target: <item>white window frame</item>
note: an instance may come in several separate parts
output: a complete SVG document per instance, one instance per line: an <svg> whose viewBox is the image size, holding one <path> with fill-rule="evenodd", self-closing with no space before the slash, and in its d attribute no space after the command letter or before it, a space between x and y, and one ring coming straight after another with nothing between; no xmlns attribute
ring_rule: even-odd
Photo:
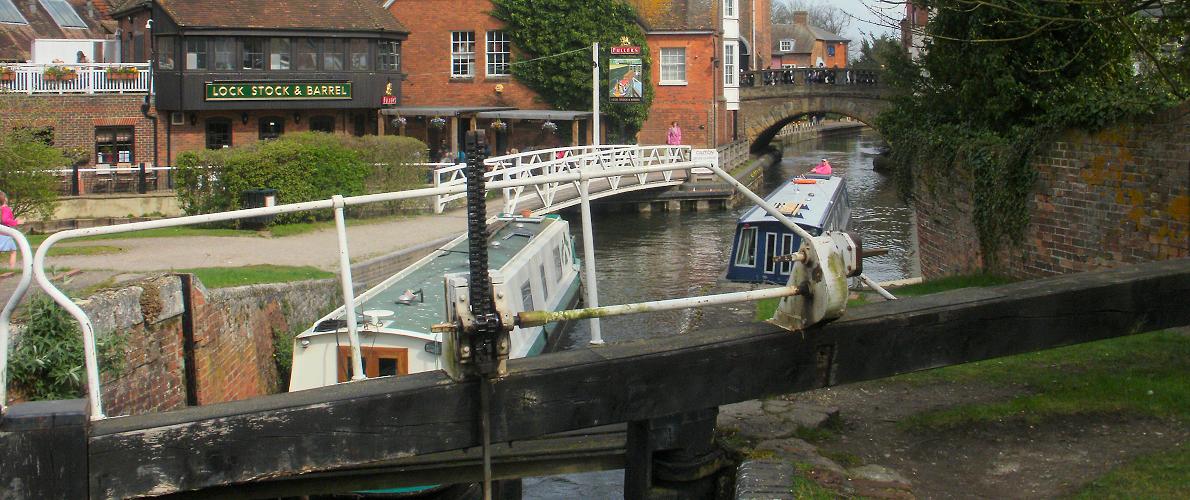
<svg viewBox="0 0 1190 500"><path fill-rule="evenodd" d="M511 52L511 42L507 31L499 30L488 30L485 36L485 70L487 76L502 77L510 76ZM494 56L502 56L504 61L494 61ZM505 69L503 72L493 70L501 66ZM501 39L493 39L493 34L499 34Z"/></svg>
<svg viewBox="0 0 1190 500"><path fill-rule="evenodd" d="M781 255L790 255L793 251L793 241L794 235L789 233L785 233L781 235ZM789 275L792 269L792 262L788 261L780 263L780 274L785 275Z"/></svg>
<svg viewBox="0 0 1190 500"><path fill-rule="evenodd" d="M660 68L660 72L658 85L687 85L686 74L686 47L661 47L659 51ZM667 68L669 68L671 77L676 76L672 74L673 71L680 70L680 79L671 78L667 79ZM675 59L680 53L680 62ZM670 60L667 61L667 54Z"/></svg>
<svg viewBox="0 0 1190 500"><path fill-rule="evenodd" d="M779 42L779 51L784 52L793 52L795 45L795 40L791 39L781 39Z"/></svg>
<svg viewBox="0 0 1190 500"><path fill-rule="evenodd" d="M738 15L737 0L723 0L724 17L731 19L737 19Z"/></svg>
<svg viewBox="0 0 1190 500"><path fill-rule="evenodd" d="M774 274L778 272L779 264L774 259L778 254L778 233L765 232L765 239L764 274Z"/></svg>
<svg viewBox="0 0 1190 500"><path fill-rule="evenodd" d="M723 70L724 78L723 82L725 87L737 87L738 57L737 46L735 42L724 42Z"/></svg>
<svg viewBox="0 0 1190 500"><path fill-rule="evenodd" d="M475 31L451 31L450 78L475 78ZM456 72L456 68L459 64L466 69L466 72Z"/></svg>
<svg viewBox="0 0 1190 500"><path fill-rule="evenodd" d="M741 229L739 239L737 243L737 254L734 264L739 267L745 267L756 268L757 247L759 231L756 226ZM745 237L751 237L747 242L748 247L745 247Z"/></svg>

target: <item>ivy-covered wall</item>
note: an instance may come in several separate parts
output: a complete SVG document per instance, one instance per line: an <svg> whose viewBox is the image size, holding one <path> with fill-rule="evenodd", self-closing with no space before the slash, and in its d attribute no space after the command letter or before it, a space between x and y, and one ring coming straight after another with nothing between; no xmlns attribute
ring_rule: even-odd
<svg viewBox="0 0 1190 500"><path fill-rule="evenodd" d="M922 272L925 277L988 271L1024 278L1108 268L1122 264L1190 257L1190 102L1158 115L1151 122L1122 124L1096 133L1069 130L1050 142L1039 146L1030 163L1038 177L1028 198L1029 222L1020 241L1003 244L995 259L984 259L973 218L973 178L961 168L940 179L914 179L917 186L931 186L915 193Z"/></svg>

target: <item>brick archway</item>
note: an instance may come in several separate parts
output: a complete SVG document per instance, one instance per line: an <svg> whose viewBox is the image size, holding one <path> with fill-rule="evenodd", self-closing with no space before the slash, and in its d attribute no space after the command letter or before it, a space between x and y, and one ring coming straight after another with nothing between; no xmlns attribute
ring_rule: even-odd
<svg viewBox="0 0 1190 500"><path fill-rule="evenodd" d="M809 86L788 86L779 85L741 88L741 98L742 132L749 142L751 151L756 152L764 150L779 131L787 124L805 115L815 113L834 113L851 117L875 129L874 118L891 104L887 99L889 91L882 87L813 85Z"/></svg>

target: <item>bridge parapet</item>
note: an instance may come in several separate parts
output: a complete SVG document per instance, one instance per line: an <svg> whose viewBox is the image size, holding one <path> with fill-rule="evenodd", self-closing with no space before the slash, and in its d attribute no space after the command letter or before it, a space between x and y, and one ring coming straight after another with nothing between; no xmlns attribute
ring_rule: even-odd
<svg viewBox="0 0 1190 500"><path fill-rule="evenodd" d="M843 68L793 68L769 69L747 72L741 75L740 88L770 86L796 86L829 85L837 87L857 86L874 87L881 86L882 71L847 67Z"/></svg>

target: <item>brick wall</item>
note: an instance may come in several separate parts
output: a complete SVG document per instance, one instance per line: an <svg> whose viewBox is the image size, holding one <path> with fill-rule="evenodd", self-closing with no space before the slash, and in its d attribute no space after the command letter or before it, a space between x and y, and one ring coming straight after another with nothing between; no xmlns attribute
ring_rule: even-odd
<svg viewBox="0 0 1190 500"><path fill-rule="evenodd" d="M720 144L728 142L716 137L715 129L723 130L727 113L717 98L715 83L719 81L719 70L711 63L720 45L711 34L649 34L647 38L652 59L650 71L655 93L655 98L637 139L641 144L664 144L667 131L673 121L677 121L682 130L683 143L699 148L713 148ZM660 85L661 48L684 47L686 55L686 85Z"/></svg>
<svg viewBox="0 0 1190 500"><path fill-rule="evenodd" d="M1124 124L1094 134L1070 130L1041 148L1031 162L1039 175L1029 202L1031 217L1021 242L999 251L993 271L1023 278L1108 268L1123 264L1190 256L1190 104L1184 104L1145 124ZM926 277L973 272L985 267L972 219L971 178L957 171L950 179L938 180L934 192L921 188L916 204L922 272Z"/></svg>
<svg viewBox="0 0 1190 500"><path fill-rule="evenodd" d="M80 148L87 153L88 165L94 165L96 151L95 134L97 126L134 126L133 163L153 162L153 122L142 115L140 108L144 94L51 95L0 95L0 129L5 130L19 126L43 127L54 127L53 145L60 148Z"/></svg>
<svg viewBox="0 0 1190 500"><path fill-rule="evenodd" d="M224 118L230 121L232 128L232 146L239 146L259 141L259 127L261 118L271 118L280 121L283 125L285 133L310 131L310 118L328 116L334 118L334 128L336 133L355 133L356 116L363 116L363 123L369 134L374 134L377 128L377 116L374 111L302 110L295 113L294 110L250 110L246 111L206 112L183 112L183 125L172 125L168 112L162 112L160 120L160 158L162 163L172 165L181 152L199 150L206 148L206 121L212 118ZM246 113L247 118L246 124L243 118Z"/></svg>

